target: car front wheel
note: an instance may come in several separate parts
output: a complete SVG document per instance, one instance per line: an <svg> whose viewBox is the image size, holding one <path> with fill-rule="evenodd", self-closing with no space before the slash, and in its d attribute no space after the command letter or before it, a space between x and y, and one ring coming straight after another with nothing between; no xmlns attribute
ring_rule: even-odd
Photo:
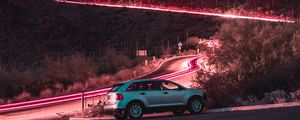
<svg viewBox="0 0 300 120"><path fill-rule="evenodd" d="M131 103L127 108L127 110L126 108L129 118L135 120L135 119L139 119L143 116L144 112L144 110L143 105L137 102L133 102L135 103Z"/></svg>
<svg viewBox="0 0 300 120"><path fill-rule="evenodd" d="M192 98L189 102L188 107L189 112L192 114L198 114L202 112L203 108L203 103L200 97L194 97L196 98Z"/></svg>

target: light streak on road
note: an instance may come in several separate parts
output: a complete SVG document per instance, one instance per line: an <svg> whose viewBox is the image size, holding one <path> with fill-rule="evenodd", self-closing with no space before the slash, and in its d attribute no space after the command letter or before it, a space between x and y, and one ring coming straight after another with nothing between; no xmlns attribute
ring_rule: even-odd
<svg viewBox="0 0 300 120"><path fill-rule="evenodd" d="M147 10L160 11L167 12L182 13L199 15L212 16L227 18L240 19L244 19L257 20L273 22L285 22L294 23L295 21L290 20L282 18L261 17L251 16L235 15L231 14L217 13L208 12L198 11L187 10L178 8L170 8L155 6L151 7L143 6L119 4L108 3L92 2L82 2L66 0L54 0L58 2L59 2L75 4L88 5L92 5L108 7L123 8L140 9Z"/></svg>
<svg viewBox="0 0 300 120"><path fill-rule="evenodd" d="M15 103L11 104L3 105L0 106L0 113L5 112L12 110L17 110L21 109L26 108L26 109L34 107L40 107L44 105L48 105L56 103L58 103L75 100L81 99L81 93L77 93L75 94L67 95L55 97L42 99L38 100L34 100L30 101ZM107 91L111 89L112 88L105 88L103 89L97 90L85 92L84 94L86 98L88 98L102 95L106 94Z"/></svg>

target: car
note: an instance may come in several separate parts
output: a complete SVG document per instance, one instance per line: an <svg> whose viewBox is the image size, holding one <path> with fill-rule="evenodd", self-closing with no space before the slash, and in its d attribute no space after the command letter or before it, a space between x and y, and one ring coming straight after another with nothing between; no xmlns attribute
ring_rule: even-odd
<svg viewBox="0 0 300 120"><path fill-rule="evenodd" d="M181 115L187 110L192 114L196 114L201 113L205 105L206 96L203 90L193 89L187 88L174 82L166 80L142 79L144 80L133 80L125 82L115 84L112 88L107 94L107 97L104 103L104 112L108 114L114 115L116 119L120 120L129 118L130 119L138 119L142 118L143 114L147 113L171 111L176 115Z"/></svg>

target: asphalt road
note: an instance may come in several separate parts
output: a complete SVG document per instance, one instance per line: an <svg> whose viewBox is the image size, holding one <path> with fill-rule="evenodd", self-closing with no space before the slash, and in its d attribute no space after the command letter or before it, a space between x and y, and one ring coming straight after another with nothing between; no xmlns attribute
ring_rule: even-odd
<svg viewBox="0 0 300 120"><path fill-rule="evenodd" d="M182 69L180 65L186 61L192 58L192 57L196 57L194 56L186 56L188 57L183 57L175 58L171 60L170 60L162 65L159 69L145 76L138 78L139 79L153 78L159 76L166 74L172 73L178 71Z"/></svg>
<svg viewBox="0 0 300 120"><path fill-rule="evenodd" d="M143 119L148 120L300 120L300 106L296 107L279 108L269 109L260 110L242 111L229 112L211 113L207 113L196 115L191 115L186 112L186 114L182 116L175 116L170 113L168 114L170 115L162 115L146 117Z"/></svg>

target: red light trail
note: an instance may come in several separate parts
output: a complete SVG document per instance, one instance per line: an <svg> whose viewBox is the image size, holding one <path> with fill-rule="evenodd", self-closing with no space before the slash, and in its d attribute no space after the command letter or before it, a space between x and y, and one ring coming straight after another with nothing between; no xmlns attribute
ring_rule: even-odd
<svg viewBox="0 0 300 120"><path fill-rule="evenodd" d="M65 0L54 0L58 2L59 2L75 4L88 5L93 5L107 7L123 8L138 9L148 10L159 11L169 12L180 13L193 14L198 15L213 16L226 18L241 19L259 20L263 21L276 22L283 22L294 23L295 21L290 20L282 18L263 17L247 16L237 15L229 14L215 13L199 11L188 10L177 8L166 7L154 6L150 7L134 5L116 4L109 3L91 2L81 2Z"/></svg>

